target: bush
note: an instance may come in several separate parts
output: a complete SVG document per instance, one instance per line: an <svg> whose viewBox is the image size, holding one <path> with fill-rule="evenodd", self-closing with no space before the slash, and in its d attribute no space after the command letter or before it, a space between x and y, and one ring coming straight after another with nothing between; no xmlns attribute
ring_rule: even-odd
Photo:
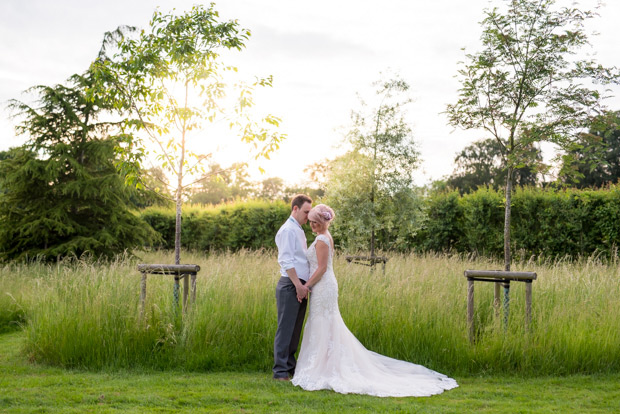
<svg viewBox="0 0 620 414"><path fill-rule="evenodd" d="M595 253L608 257L616 255L616 248L620 243L620 187L615 186L605 189L597 190L518 188L512 196L511 243L514 252L529 256L542 256L551 258L589 256ZM466 253L472 252L493 256L501 256L503 252L504 199L503 192L481 187L475 192L461 197L455 192L442 192L431 194L426 200L428 214L422 237L416 239L415 248L425 251L442 251L453 250Z"/></svg>
<svg viewBox="0 0 620 414"><path fill-rule="evenodd" d="M423 229L418 235L414 242L418 249L427 251L444 252L458 250L457 244L463 239L462 228L463 212L462 203L460 203L460 196L458 191L447 191L435 192L429 195L426 199L426 207L427 215Z"/></svg>
<svg viewBox="0 0 620 414"><path fill-rule="evenodd" d="M501 254L503 250L504 202L503 197L497 191L487 188L481 188L475 192L463 196L462 201L463 218L461 231L464 237L459 244L464 251L494 256Z"/></svg>
<svg viewBox="0 0 620 414"><path fill-rule="evenodd" d="M203 207L191 206L183 210L182 219L182 235L181 239L182 247L188 249L196 251L214 251L269 248L275 248L275 235L279 228L286 220L290 214L290 206L280 201L276 202L260 201L249 201L228 204L212 207ZM151 207L142 211L141 217L155 229L162 236L160 242L152 247L167 249L174 249L175 215L175 210L158 207ZM306 227L308 240L312 240L310 229Z"/></svg>
<svg viewBox="0 0 620 414"><path fill-rule="evenodd" d="M617 254L616 246L620 245L620 186L601 190L517 188L512 199L511 241L514 254L554 258L589 256L595 253L609 258ZM377 245L381 248L404 252L415 250L422 251L472 253L499 258L503 253L504 192L480 187L476 192L460 196L457 191L437 191L423 198L425 216L422 221L419 214L391 213L398 217L397 225L377 232ZM278 229L290 214L290 207L283 202L249 201L210 207L189 206L182 211L182 248L197 251L237 251L243 249L275 248L274 238ZM161 235L161 239L152 247L174 249L175 210L170 208L151 207L142 211L141 218ZM336 245L346 241L346 235L334 231ZM417 229L420 221L424 223L420 231L406 235L407 229ZM314 240L309 228L305 225L308 240Z"/></svg>

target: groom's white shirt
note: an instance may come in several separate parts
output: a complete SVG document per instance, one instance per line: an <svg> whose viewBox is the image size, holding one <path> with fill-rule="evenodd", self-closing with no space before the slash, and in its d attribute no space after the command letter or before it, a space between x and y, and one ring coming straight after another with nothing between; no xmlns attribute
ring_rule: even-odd
<svg viewBox="0 0 620 414"><path fill-rule="evenodd" d="M294 268L299 279L307 281L309 277L309 264L306 257L307 245L305 234L300 224L291 216L282 226L276 234L275 241L278 248L278 262L280 265L280 272L283 277L288 277L286 270Z"/></svg>

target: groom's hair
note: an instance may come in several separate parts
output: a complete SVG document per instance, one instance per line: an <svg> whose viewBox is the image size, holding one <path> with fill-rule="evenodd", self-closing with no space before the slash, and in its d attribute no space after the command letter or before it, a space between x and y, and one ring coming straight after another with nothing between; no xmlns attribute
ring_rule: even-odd
<svg viewBox="0 0 620 414"><path fill-rule="evenodd" d="M303 204L308 203L312 204L312 199L308 196L303 194L299 194L294 197L293 198L291 204L291 209L292 211L295 206L297 206L299 210L303 205Z"/></svg>

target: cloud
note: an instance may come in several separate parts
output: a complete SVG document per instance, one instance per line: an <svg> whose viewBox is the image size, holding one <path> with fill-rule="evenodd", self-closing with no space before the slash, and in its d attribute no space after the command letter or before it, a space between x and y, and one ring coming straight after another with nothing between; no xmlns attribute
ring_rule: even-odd
<svg viewBox="0 0 620 414"><path fill-rule="evenodd" d="M254 53L259 53L265 57L285 57L293 59L332 59L344 56L350 57L362 56L370 58L376 54L372 49L328 34L308 31L281 31L265 26L257 26L252 31L252 36L249 49L254 49Z"/></svg>

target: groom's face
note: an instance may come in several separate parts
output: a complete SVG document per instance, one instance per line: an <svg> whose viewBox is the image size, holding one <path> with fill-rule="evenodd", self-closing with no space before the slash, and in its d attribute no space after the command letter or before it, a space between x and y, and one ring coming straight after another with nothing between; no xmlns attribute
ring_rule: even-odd
<svg viewBox="0 0 620 414"><path fill-rule="evenodd" d="M292 215L299 224L302 225L306 223L308 219L308 215L312 207L311 204L306 202L299 209L296 205L293 209Z"/></svg>

